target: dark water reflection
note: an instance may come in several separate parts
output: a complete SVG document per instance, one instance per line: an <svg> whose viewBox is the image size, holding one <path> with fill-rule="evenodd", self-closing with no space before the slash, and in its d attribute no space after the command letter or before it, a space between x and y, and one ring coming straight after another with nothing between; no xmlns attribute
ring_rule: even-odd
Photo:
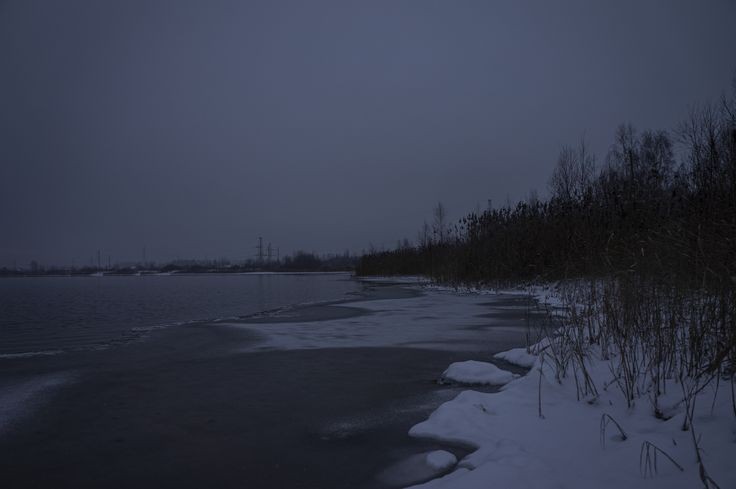
<svg viewBox="0 0 736 489"><path fill-rule="evenodd" d="M359 290L360 286L346 274L272 274L232 275L113 276L97 277L45 277L0 279L0 355L95 348L124 343L136 338L153 328L189 321L246 315L293 304L338 299Z"/></svg>
<svg viewBox="0 0 736 489"><path fill-rule="evenodd" d="M462 457L469 449L409 438L408 429L466 388L436 384L436 380L449 363L471 359L489 361L492 352L512 346L508 331L502 334L490 327L487 339L472 351L393 347L329 348L302 350L242 352L244 345L258 345L263 338L251 330L215 322L194 322L153 332L148 340L102 351L85 349L62 355L30 357L4 357L0 371L0 399L17 400L17 386L62 379L60 385L24 400L11 423L0 434L0 487L109 488L257 488L372 489L397 487L419 481L421 474L391 470L428 451L442 448ZM347 277L311 277L300 284L309 291L287 293L303 302L333 293L360 293L365 299L414 298L419 293L402 288L343 282ZM237 303L244 286L237 282L219 290L204 291L202 298L185 286L174 303L215 316L225 315L206 298L231 305L233 314L247 314ZM273 287L285 286L274 280L254 308L270 309L280 306ZM518 330L512 337L523 337L524 308L518 307L509 318ZM321 321L318 308L306 308L315 324ZM127 327L135 326L135 312L130 312ZM148 304L152 311L169 309ZM206 277L194 277L216 287Z"/></svg>

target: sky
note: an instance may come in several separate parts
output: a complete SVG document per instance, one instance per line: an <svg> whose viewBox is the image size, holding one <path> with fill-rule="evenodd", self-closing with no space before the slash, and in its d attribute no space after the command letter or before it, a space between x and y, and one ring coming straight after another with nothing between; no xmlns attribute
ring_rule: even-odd
<svg viewBox="0 0 736 489"><path fill-rule="evenodd" d="M299 249L329 254L392 246L401 238L415 239L424 220L431 221L433 206L442 201L452 221L473 210L524 198L532 188L544 196L560 147L586 138L602 163L617 125L628 121L638 128L674 129L693 105L716 99L729 88L736 69L736 0L575 2L523 1L209 1L0 0L0 266L26 266L32 259L45 264L86 265L99 251L114 262L140 259L144 246L149 260L165 261L178 258L253 258L259 235L286 254Z"/></svg>

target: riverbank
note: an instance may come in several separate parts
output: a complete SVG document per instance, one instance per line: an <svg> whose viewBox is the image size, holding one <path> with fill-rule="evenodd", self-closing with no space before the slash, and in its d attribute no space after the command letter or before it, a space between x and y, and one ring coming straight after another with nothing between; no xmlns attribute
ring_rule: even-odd
<svg viewBox="0 0 736 489"><path fill-rule="evenodd" d="M632 371L628 361L611 343L610 338L600 337L594 342L588 334L600 319L584 308L587 304L570 303L569 290L538 287L526 289L559 314L538 344L497 354L493 357L531 368L523 377L510 381L497 393L485 393L472 389L443 404L424 421L411 428L410 436L447 443L461 443L474 449L450 474L415 487L425 489L462 489L487 488L491 483L503 487L534 488L643 488L736 487L736 468L733 463L736 452L736 404L733 397L734 387L726 369L710 378L688 376L682 367L679 376L667 372L656 387L649 381L650 372L661 365L635 365ZM623 377L628 370L634 390L629 391ZM492 294L489 290L476 291L477 295Z"/></svg>
<svg viewBox="0 0 736 489"><path fill-rule="evenodd" d="M440 475L412 462L417 456L441 448L464 458L467 447L407 437L408 429L463 390L462 386L436 384L439 375L449 363L471 359L490 359L493 352L522 344L527 326L528 303L517 297L479 297L436 291L419 292L396 285L368 284L360 295L332 303L288 308L231 321L193 323L153 332L146 340L103 351L87 351L44 357L3 359L0 381L3 404L16 407L0 412L4 419L0 433L0 475L12 487L230 487L377 488L400 487ZM500 317L492 319L484 316L495 311Z"/></svg>

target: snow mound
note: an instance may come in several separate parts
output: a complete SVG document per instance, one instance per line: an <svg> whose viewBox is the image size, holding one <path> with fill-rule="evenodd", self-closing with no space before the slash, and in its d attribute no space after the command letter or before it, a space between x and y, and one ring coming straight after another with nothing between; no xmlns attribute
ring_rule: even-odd
<svg viewBox="0 0 736 489"><path fill-rule="evenodd" d="M477 449L461 460L449 474L417 486L423 489L485 489L492 486L526 489L546 489L550 488L587 489L593 487L601 489L683 489L702 486L690 431L683 431L684 409L669 411L673 416L668 420L657 419L646 396L630 408L616 389L599 390L600 396L596 403L579 402L574 381L557 382L553 365L544 363L499 392L489 393L465 390L454 399L443 404L424 421L411 428L410 436L446 443L460 444ZM733 462L736 451L736 423L733 419L730 387L717 389L714 383L704 389L706 401L695 405L694 418L701 449L709 456L705 461L709 475L724 489L736 487L736 466ZM588 362L589 373L600 387L610 380L610 362L593 359ZM672 380L667 394L659 400L666 406L677 405L682 395ZM651 445L662 450L682 467L683 471L660 454L658 462L654 460ZM615 425L604 423L612 417L626 433L628 438L623 439Z"/></svg>
<svg viewBox="0 0 736 489"><path fill-rule="evenodd" d="M438 471L444 471L456 465L457 459L455 455L444 450L438 450L430 452L426 456L426 463L432 468Z"/></svg>
<svg viewBox="0 0 736 489"><path fill-rule="evenodd" d="M406 487L441 476L454 468L457 462L457 458L451 453L443 450L419 453L410 456L402 460L388 468L378 475L378 479L390 487Z"/></svg>
<svg viewBox="0 0 736 489"><path fill-rule="evenodd" d="M526 368L532 368L538 359L537 355L529 353L526 348L516 348L506 351L497 353L493 356L495 358L503 360L511 364Z"/></svg>
<svg viewBox="0 0 736 489"><path fill-rule="evenodd" d="M490 363L471 360L468 361L452 363L444 372L441 377L441 382L452 381L460 383L470 384L502 385L509 382L519 376L508 371L501 369Z"/></svg>

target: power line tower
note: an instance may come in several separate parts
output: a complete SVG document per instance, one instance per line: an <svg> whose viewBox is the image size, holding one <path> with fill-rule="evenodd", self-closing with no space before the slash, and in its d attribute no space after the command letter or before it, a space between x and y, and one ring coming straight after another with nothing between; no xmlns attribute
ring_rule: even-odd
<svg viewBox="0 0 736 489"><path fill-rule="evenodd" d="M258 260L258 264L261 265L263 264L264 253L263 246L263 238L259 236L258 240L258 244L256 247L258 251L257 256Z"/></svg>
<svg viewBox="0 0 736 489"><path fill-rule="evenodd" d="M267 251L268 263L271 263L272 259L272 246L270 242L269 242L267 247Z"/></svg>

